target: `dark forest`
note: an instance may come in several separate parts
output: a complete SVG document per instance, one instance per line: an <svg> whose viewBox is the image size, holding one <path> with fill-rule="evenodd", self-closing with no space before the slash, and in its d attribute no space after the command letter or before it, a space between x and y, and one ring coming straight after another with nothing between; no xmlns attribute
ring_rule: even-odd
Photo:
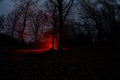
<svg viewBox="0 0 120 80"><path fill-rule="evenodd" d="M7 80L11 79L20 80L47 80L51 79L55 80L59 79L66 80L112 80L113 76L113 70L117 77L118 76L117 69L119 72L119 60L120 54L119 56L120 48L120 0L44 0L44 4L40 5L40 0L10 0L15 4L13 10L6 15L0 15L0 68L1 74L0 76L1 80ZM1 3L4 0L0 0Z"/></svg>

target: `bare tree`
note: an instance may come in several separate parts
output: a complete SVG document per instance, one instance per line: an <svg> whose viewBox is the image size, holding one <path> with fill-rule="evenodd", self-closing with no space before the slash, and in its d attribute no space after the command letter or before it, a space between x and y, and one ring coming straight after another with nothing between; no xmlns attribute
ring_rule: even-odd
<svg viewBox="0 0 120 80"><path fill-rule="evenodd" d="M70 8L71 8L74 1L75 0L64 1L66 0L57 0L53 1L55 0L50 0L51 4L52 2L57 11L55 12L58 12L58 24L59 22L58 27L58 51L60 51L61 53L63 46L63 29L64 21L65 21L68 14L70 10Z"/></svg>
<svg viewBox="0 0 120 80"><path fill-rule="evenodd" d="M45 23L44 20L45 22L44 15L43 11L40 10L32 14L30 18L30 22L31 26L30 25L31 32L29 33L33 33L31 35L31 37L35 42L37 45L38 41L39 43L42 37L44 24Z"/></svg>
<svg viewBox="0 0 120 80"><path fill-rule="evenodd" d="M19 18L21 14L19 13L17 9L15 9L15 10L8 14L7 18L6 19L6 25L8 29L8 33L10 36L14 36L14 34L16 30L16 29L18 26L17 27L19 19Z"/></svg>
<svg viewBox="0 0 120 80"><path fill-rule="evenodd" d="M55 43L55 36L57 31L55 30L57 30L58 22L58 14L56 6L51 3L50 1L46 1L45 4L45 5L47 9L47 13L51 16L51 20L49 21L51 21L52 29L52 49L56 48L55 47L54 45Z"/></svg>
<svg viewBox="0 0 120 80"><path fill-rule="evenodd" d="M103 5L103 9L101 11L104 16L103 17L105 23L108 24L109 24L109 25L111 29L111 39L114 45L116 46L120 45L120 40L119 42L120 39L119 38L120 32L119 34L119 29L120 29L118 24L119 22L119 20L117 20L118 16L116 15L120 14L119 11L118 6L116 2L116 0L112 1L114 0L104 0L102 1L98 1Z"/></svg>
<svg viewBox="0 0 120 80"><path fill-rule="evenodd" d="M82 17L84 20L91 20L89 21L90 22L90 21L94 21L95 22L96 26L95 26L97 31L97 41L100 41L103 40L104 38L103 38L103 29L102 29L102 25L103 25L101 21L103 21L101 20L101 14L96 10L96 3L93 4L89 1L88 0L78 0L79 5L80 4L80 7L82 7L83 10L82 10L83 12L82 13L83 14ZM84 14L83 13L84 13ZM80 15L81 15L81 14ZM86 22L85 23L86 23Z"/></svg>
<svg viewBox="0 0 120 80"><path fill-rule="evenodd" d="M27 26L29 14L31 14L34 10L35 7L32 7L36 5L35 4L40 0L16 0L16 5L19 10L21 12L21 16L20 20L21 18L20 23L21 21L20 25L21 23L19 30L19 38L21 42L24 42L24 33Z"/></svg>
<svg viewBox="0 0 120 80"><path fill-rule="evenodd" d="M90 1L86 0L77 0L82 8L83 8L83 13L85 14L81 15L83 14L79 14L84 17L82 18L85 19L89 20L90 19L95 22L96 26L97 34L97 39L101 41L107 40L106 39L110 41L114 44L119 44L119 27L118 23L119 23L118 17L119 19L118 15L120 14L119 10L119 6L117 5L116 0L97 0L94 2L90 3Z"/></svg>
<svg viewBox="0 0 120 80"><path fill-rule="evenodd" d="M52 21L53 28L52 41L52 48L53 50L55 46L54 45L55 42L54 39L55 41L56 29L58 25L58 14L56 12L56 7L54 5L53 13L52 18L53 16L53 23Z"/></svg>

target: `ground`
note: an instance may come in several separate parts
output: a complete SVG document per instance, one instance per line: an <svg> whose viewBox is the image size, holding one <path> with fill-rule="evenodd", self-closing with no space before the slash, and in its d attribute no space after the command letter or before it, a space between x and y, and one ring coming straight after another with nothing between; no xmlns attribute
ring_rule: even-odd
<svg viewBox="0 0 120 80"><path fill-rule="evenodd" d="M66 80L112 80L113 78L113 73L117 76L118 76L117 72L119 71L119 52L116 51L118 50L108 49L90 48L81 48L79 49L74 49L63 51L63 53L58 53L55 51L48 51L41 54L36 54L32 52L30 54L30 52L26 54L21 54L21 52L12 54L10 53L5 53L0 55L0 80L59 80L57 79Z"/></svg>

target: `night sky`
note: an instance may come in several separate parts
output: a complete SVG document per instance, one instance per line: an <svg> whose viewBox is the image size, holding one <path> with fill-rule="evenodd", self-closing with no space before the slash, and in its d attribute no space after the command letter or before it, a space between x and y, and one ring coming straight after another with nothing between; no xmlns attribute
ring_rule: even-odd
<svg viewBox="0 0 120 80"><path fill-rule="evenodd" d="M14 2L11 0L0 0L0 15L6 15L12 10L14 10ZM40 0L40 2L38 3L43 4L45 0Z"/></svg>
<svg viewBox="0 0 120 80"><path fill-rule="evenodd" d="M14 2L13 4L12 0L3 0L1 1L0 2L0 15L4 15L2 14L6 15L12 10L14 9Z"/></svg>
<svg viewBox="0 0 120 80"><path fill-rule="evenodd" d="M0 0L0 15L4 15L2 14L6 15L12 10L14 9L14 4L12 0ZM45 0L40 0L40 4L43 4ZM117 1L120 5L120 0L118 0ZM95 1L96 0L94 0L94 1Z"/></svg>

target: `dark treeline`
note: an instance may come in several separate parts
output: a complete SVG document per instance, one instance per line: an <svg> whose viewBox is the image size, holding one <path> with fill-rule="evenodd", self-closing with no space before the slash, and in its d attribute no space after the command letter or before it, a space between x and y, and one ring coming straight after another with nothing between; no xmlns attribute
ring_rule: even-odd
<svg viewBox="0 0 120 80"><path fill-rule="evenodd" d="M117 47L120 45L120 31L119 33L120 27L119 29L120 23L120 5L118 1L117 3L117 0L90 0L67 0L69 1L63 0L46 0L44 4L41 6L39 5L40 1L38 0L14 0L15 4L15 9L8 14L7 17L1 16L0 17L0 32L3 33L7 34L12 37L16 39L21 43L31 43L28 45L33 45L37 47L45 39L45 35L44 34L49 31L52 33L52 37L53 39L51 43L53 44L52 48L54 48L54 38L57 38L58 44L58 50L61 51L64 45L80 45L78 46L85 45L91 45L96 44L96 45L100 44L107 45L111 45Z"/></svg>
<svg viewBox="0 0 120 80"><path fill-rule="evenodd" d="M117 46L119 45L119 38L120 37L119 33L120 35L119 30L119 24L120 26L119 21L120 23L119 17L120 19L119 14L120 14L119 9L119 5L116 0L112 1L114 0L97 0L93 3L90 2L86 0L78 0L79 3L83 10L84 11L80 13L80 15L83 14L82 17L85 20L84 25L88 34L88 36L93 38L94 40L94 42L103 42L107 43L108 42L110 44Z"/></svg>
<svg viewBox="0 0 120 80"><path fill-rule="evenodd" d="M116 0L112 1L114 0L97 0L93 1L87 0L77 0L76 5L77 3L78 12L78 16L76 16L80 18L77 23L70 22L70 24L67 22L66 22L71 30L68 30L68 31L70 34L73 33L71 39L71 35L69 35L70 40L72 40L73 44L83 45L87 44L86 45L94 44L99 45L111 45L117 47L120 45L120 31L119 33L120 27L119 29L120 21L120 16L119 18L120 13L120 9L119 6L120 8L119 2L118 4Z"/></svg>

